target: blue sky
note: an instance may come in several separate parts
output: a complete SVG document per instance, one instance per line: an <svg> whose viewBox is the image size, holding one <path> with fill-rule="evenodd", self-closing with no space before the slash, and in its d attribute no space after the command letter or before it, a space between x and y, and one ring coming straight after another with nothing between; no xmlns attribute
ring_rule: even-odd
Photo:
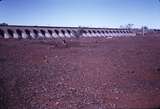
<svg viewBox="0 0 160 109"><path fill-rule="evenodd" d="M140 26L145 25L151 28L160 28L160 2L157 0L3 0L0 4L0 22L5 22L9 24L28 25L39 25L60 26L81 26L102 27L118 27L121 25L125 25L129 23L134 24L136 28L137 27L142 27Z"/></svg>

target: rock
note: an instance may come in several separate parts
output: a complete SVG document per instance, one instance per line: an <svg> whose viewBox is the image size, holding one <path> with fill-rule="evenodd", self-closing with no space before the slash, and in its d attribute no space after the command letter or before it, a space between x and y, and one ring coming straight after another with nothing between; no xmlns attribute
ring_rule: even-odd
<svg viewBox="0 0 160 109"><path fill-rule="evenodd" d="M114 108L112 109L116 108L116 104L114 103L110 103L111 108Z"/></svg>
<svg viewBox="0 0 160 109"><path fill-rule="evenodd" d="M112 91L115 93L120 93L120 90L119 92L118 88L114 88Z"/></svg>
<svg viewBox="0 0 160 109"><path fill-rule="evenodd" d="M44 56L43 61L46 63L48 63L48 56Z"/></svg>
<svg viewBox="0 0 160 109"><path fill-rule="evenodd" d="M59 105L61 103L57 101L56 100L55 105Z"/></svg>

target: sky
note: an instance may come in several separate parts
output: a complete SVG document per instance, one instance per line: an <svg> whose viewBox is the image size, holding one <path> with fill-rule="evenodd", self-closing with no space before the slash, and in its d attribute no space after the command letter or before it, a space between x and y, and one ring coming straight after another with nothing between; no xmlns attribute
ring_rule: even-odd
<svg viewBox="0 0 160 109"><path fill-rule="evenodd" d="M7 23L11 25L31 25L36 26L40 25L47 26L75 26L96 27L120 27L120 25L134 24L134 27L148 26L150 28L160 28L160 1L158 0L2 0L0 3L0 20L1 24L3 22Z"/></svg>

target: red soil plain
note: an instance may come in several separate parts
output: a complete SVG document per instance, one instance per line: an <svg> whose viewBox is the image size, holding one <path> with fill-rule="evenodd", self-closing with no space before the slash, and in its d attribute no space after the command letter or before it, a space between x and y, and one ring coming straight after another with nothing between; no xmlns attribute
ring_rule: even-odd
<svg viewBox="0 0 160 109"><path fill-rule="evenodd" d="M108 38L92 38L66 39L67 44L62 44L61 39L49 40L14 40L13 39L7 40L0 40L0 109L159 109L160 105L160 37L151 35L144 37L140 36L132 37L121 37L106 39Z"/></svg>

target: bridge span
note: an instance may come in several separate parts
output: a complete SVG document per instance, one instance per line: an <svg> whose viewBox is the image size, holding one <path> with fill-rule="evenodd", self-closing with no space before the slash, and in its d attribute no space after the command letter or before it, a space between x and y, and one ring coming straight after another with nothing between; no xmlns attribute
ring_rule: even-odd
<svg viewBox="0 0 160 109"><path fill-rule="evenodd" d="M3 39L29 39L52 38L50 39L55 38L62 37L66 38L79 37L115 37L132 36L136 36L136 33L130 29L111 28L98 28L80 27L60 27L42 26L26 26L10 25L2 26L1 24L0 29L0 38Z"/></svg>

